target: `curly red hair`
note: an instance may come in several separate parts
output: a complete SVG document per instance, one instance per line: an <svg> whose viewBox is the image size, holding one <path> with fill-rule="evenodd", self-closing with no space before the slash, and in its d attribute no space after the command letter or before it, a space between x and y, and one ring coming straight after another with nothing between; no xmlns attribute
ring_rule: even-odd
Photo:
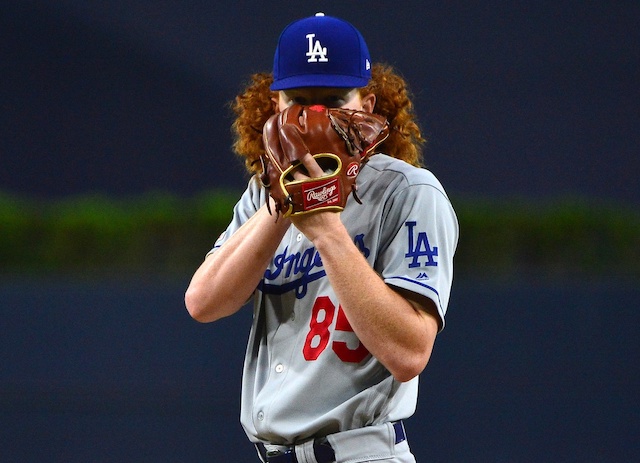
<svg viewBox="0 0 640 463"><path fill-rule="evenodd" d="M422 166L422 146L425 142L417 123L410 92L404 79L390 66L376 63L372 68L372 77L368 85L360 90L362 96L372 93L376 96L375 113L386 117L391 127L390 135L378 150L415 166ZM259 157L263 154L262 127L275 110L272 98L277 98L278 93L269 89L273 80L272 73L256 73L251 76L251 81L242 93L238 95L232 105L236 118L232 126L235 136L233 147L234 151L245 159L245 164L250 173L257 173L260 169Z"/></svg>

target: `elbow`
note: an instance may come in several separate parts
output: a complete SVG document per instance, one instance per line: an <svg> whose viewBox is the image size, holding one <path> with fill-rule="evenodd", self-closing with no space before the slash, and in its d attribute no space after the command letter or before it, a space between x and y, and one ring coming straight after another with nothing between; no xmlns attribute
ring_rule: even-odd
<svg viewBox="0 0 640 463"><path fill-rule="evenodd" d="M406 382L410 381L416 377L419 376L426 366L426 362L424 363L416 363L404 362L406 363L393 369L391 372L395 380L399 382Z"/></svg>
<svg viewBox="0 0 640 463"><path fill-rule="evenodd" d="M198 289L191 286L186 290L184 299L186 308L191 317L195 320L202 323L210 322L215 320L211 313L211 311L206 302L204 297Z"/></svg>
<svg viewBox="0 0 640 463"><path fill-rule="evenodd" d="M389 370L397 382L408 382L420 375L427 365L431 354L431 349L416 353L405 355L398 359L395 363Z"/></svg>
<svg viewBox="0 0 640 463"><path fill-rule="evenodd" d="M191 284L185 293L184 299L187 310L192 318L197 321L203 323L213 322L231 315L239 310L242 304L237 304L232 295L227 293L220 294L208 288L203 288L197 285Z"/></svg>

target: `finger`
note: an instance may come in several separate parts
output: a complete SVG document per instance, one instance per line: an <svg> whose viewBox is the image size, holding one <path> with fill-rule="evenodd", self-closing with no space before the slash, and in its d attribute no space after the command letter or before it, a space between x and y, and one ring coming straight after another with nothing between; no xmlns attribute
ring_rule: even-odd
<svg viewBox="0 0 640 463"><path fill-rule="evenodd" d="M312 155L309 152L301 157L300 161L304 166L309 174L310 177L321 177L325 174L323 170Z"/></svg>

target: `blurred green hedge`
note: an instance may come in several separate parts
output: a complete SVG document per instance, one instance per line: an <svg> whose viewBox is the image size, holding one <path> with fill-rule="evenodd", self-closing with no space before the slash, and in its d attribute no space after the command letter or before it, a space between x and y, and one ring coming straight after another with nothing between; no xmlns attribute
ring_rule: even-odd
<svg viewBox="0 0 640 463"><path fill-rule="evenodd" d="M478 199L454 201L460 224L460 239L456 257L458 270L480 276L495 274L509 275L516 273L534 275L544 278L559 276L578 277L587 276L604 278L619 276L640 277L640 209L626 205L572 198L562 198L553 200L482 200Z"/></svg>
<svg viewBox="0 0 640 463"><path fill-rule="evenodd" d="M187 268L195 268L230 220L237 195L225 192L209 192L187 199L168 194L154 192L131 198L114 198L96 195L90 195L43 201L26 200L0 194L0 271L4 273L15 271L109 271L162 273L183 271Z"/></svg>
<svg viewBox="0 0 640 463"><path fill-rule="evenodd" d="M199 264L210 247L229 222L238 192L211 191L187 198L156 192L130 198L115 198L103 196L82 196L42 201L30 200L0 193L0 272L96 272L191 273ZM460 239L455 261L457 275L481 277L532 273L541 277L617 275L640 277L640 211L627 206L575 199L538 200L510 199L494 200L454 197L453 201L460 224Z"/></svg>

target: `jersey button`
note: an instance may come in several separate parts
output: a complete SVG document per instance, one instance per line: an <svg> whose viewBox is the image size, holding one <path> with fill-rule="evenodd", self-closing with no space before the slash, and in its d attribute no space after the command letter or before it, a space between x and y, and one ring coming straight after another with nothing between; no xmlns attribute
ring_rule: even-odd
<svg viewBox="0 0 640 463"><path fill-rule="evenodd" d="M284 370L284 366L282 364L278 364L277 366L276 364L275 371L278 373L282 373Z"/></svg>
<svg viewBox="0 0 640 463"><path fill-rule="evenodd" d="M304 236L300 233L299 233L296 238L297 242L300 242L302 240L302 236Z"/></svg>
<svg viewBox="0 0 640 463"><path fill-rule="evenodd" d="M264 419L264 414L261 410L259 413L258 411L257 417L259 421L263 421Z"/></svg>

